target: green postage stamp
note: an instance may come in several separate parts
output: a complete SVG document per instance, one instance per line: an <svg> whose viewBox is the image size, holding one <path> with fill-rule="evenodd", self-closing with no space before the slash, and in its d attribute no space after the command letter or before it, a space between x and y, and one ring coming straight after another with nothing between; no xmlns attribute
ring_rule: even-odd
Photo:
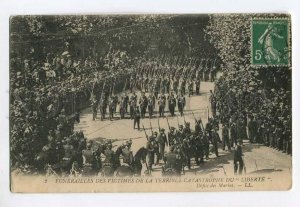
<svg viewBox="0 0 300 207"><path fill-rule="evenodd" d="M264 19L262 18L253 18L252 21L252 57L251 55L252 61L252 66L286 66L290 65L290 61L289 54L290 56L289 29L289 23L288 19L284 18L273 18L275 19L269 18Z"/></svg>

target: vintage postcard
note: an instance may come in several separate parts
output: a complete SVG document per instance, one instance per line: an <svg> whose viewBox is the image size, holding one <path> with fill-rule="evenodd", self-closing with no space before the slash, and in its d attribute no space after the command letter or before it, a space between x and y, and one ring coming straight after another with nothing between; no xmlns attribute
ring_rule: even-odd
<svg viewBox="0 0 300 207"><path fill-rule="evenodd" d="M206 14L84 15L10 16L10 158L11 192L173 192L288 190L292 187L292 106L291 18L289 14L273 13L269 14Z"/></svg>

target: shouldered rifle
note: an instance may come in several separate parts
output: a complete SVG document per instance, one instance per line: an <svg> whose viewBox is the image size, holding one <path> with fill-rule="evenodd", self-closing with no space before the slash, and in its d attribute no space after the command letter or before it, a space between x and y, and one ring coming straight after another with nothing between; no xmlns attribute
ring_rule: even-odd
<svg viewBox="0 0 300 207"><path fill-rule="evenodd" d="M151 132L153 136L153 130L152 125L150 120L150 122Z"/></svg>
<svg viewBox="0 0 300 207"><path fill-rule="evenodd" d="M193 112L192 111L193 118L194 117L196 123L198 121L195 116Z"/></svg>
<svg viewBox="0 0 300 207"><path fill-rule="evenodd" d="M170 126L167 116L166 119L167 117L167 122L169 130L170 130Z"/></svg>
<svg viewBox="0 0 300 207"><path fill-rule="evenodd" d="M205 132L205 127L204 129L203 123L200 117L200 123L203 129L203 132Z"/></svg>
<svg viewBox="0 0 300 207"><path fill-rule="evenodd" d="M184 120L184 124L186 124L185 116L183 115Z"/></svg>
<svg viewBox="0 0 300 207"><path fill-rule="evenodd" d="M159 132L161 130L160 125L159 119L158 117L158 122Z"/></svg>
<svg viewBox="0 0 300 207"><path fill-rule="evenodd" d="M144 127L144 125L142 125L143 129L144 132L147 139L148 139L148 136Z"/></svg>

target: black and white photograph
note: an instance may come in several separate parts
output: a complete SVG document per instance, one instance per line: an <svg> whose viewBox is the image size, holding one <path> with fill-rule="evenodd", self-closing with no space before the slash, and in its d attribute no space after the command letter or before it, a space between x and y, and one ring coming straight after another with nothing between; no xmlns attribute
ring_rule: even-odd
<svg viewBox="0 0 300 207"><path fill-rule="evenodd" d="M291 18L288 13L233 14L131 14L79 15L11 15L9 23L9 138L11 192L166 192L288 190L292 187L292 159L293 155L292 118L292 97Z"/></svg>

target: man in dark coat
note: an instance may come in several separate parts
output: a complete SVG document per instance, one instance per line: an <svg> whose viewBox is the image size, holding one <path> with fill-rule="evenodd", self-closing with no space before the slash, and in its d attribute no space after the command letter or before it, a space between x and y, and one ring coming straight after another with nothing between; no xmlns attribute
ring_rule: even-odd
<svg viewBox="0 0 300 207"><path fill-rule="evenodd" d="M236 146L234 150L234 174L237 174L238 168L239 170L239 174L243 174L242 173L244 166L243 158L242 145L242 140L239 140L237 145Z"/></svg>

